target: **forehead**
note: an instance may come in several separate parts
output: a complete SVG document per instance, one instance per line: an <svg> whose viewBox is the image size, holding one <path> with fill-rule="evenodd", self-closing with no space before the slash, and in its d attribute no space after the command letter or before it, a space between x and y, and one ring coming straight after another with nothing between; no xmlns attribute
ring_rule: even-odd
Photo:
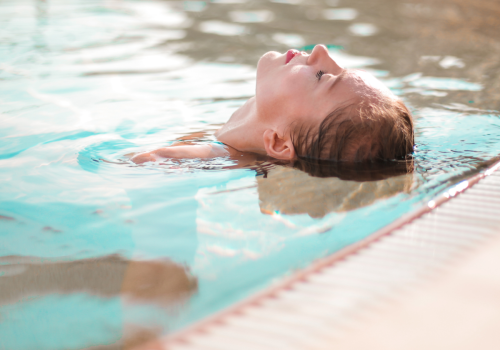
<svg viewBox="0 0 500 350"><path fill-rule="evenodd" d="M362 70L353 69L349 69L344 72L341 83L343 83L338 85L344 85L340 88L346 89L353 93L355 96L363 98L378 97L394 97L393 93L379 80L371 74L367 72Z"/></svg>

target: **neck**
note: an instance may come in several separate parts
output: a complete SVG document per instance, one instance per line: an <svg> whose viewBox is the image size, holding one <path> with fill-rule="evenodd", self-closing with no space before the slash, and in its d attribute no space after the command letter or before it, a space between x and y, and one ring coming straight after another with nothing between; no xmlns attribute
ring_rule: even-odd
<svg viewBox="0 0 500 350"><path fill-rule="evenodd" d="M245 104L235 111L227 123L214 134L218 140L231 147L244 152L252 152L262 154L266 154L263 139L263 134L267 126L259 120L256 106L255 97L251 97Z"/></svg>

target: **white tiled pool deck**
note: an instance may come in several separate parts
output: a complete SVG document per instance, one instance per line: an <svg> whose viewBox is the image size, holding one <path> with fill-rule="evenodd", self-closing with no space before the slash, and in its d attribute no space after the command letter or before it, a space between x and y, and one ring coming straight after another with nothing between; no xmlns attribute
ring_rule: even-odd
<svg viewBox="0 0 500 350"><path fill-rule="evenodd" d="M417 290L405 296L405 299L379 310L375 319L359 321L363 326L354 331L346 332L340 341L331 341L335 349L364 350L368 349L375 350L419 350L423 349L450 350L469 350L473 349L490 350L500 350L500 237L484 245L468 256L454 264L453 268L439 278L427 283ZM311 347L307 349L324 349L329 347L322 346L318 348ZM325 339L325 344L331 342Z"/></svg>
<svg viewBox="0 0 500 350"><path fill-rule="evenodd" d="M316 263L275 286L231 308L185 330L149 344L144 349L200 350L289 349L440 349L500 349L500 172L498 163L487 171L459 184L417 212L402 218L366 239Z"/></svg>

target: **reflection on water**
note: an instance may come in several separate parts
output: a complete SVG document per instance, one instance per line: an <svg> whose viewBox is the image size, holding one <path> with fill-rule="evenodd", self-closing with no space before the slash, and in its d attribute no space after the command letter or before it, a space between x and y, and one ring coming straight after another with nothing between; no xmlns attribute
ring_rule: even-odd
<svg viewBox="0 0 500 350"><path fill-rule="evenodd" d="M82 292L103 297L124 296L138 301L142 301L164 305L172 304L186 295L196 288L195 280L191 280L182 267L168 262L158 261L141 261L127 260L114 255L92 259L84 259L75 261L47 262L29 257L16 257L8 256L0 258L2 277L0 281L0 304L5 304L18 302L35 295L56 293L65 294ZM36 259L39 263L33 263Z"/></svg>
<svg viewBox="0 0 500 350"><path fill-rule="evenodd" d="M127 347L184 327L268 285L271 281L360 239L402 215L498 156L500 145L500 105L498 28L500 5L491 2L458 0L403 2L393 0L263 1L227 0L196 1L68 0L8 0L0 2L0 245L0 349L66 349ZM291 47L309 49L316 43L327 44L331 55L344 66L369 70L409 104L415 116L417 145L412 166L388 176L379 173L329 169L326 175L298 165L294 167L259 162L237 169L233 160L167 162L162 165L137 166L126 161L126 154L165 146L179 139L201 142L213 141L213 133L255 90L255 64L262 53L270 50L285 51Z"/></svg>
<svg viewBox="0 0 500 350"><path fill-rule="evenodd" d="M168 261L152 260L126 260L116 254L92 259L82 259L74 261L48 261L40 258L16 256L5 256L0 258L0 304L4 312L3 330L4 335L21 333L32 328L32 335L42 337L53 335L43 333L47 326L39 326L37 322L58 322L59 331L68 331L72 333L61 336L58 347L71 347L73 341L67 337L74 332L72 323L89 326L82 338L90 345L97 339L126 349L157 337L161 332L161 326L154 321L137 325L134 317L137 312L134 308L138 304L150 304L169 313L178 312L179 307L197 288L196 279L192 278L183 267ZM9 349L29 347L29 343L8 337L1 346ZM22 309L28 309L33 316L49 313L44 319L11 318L10 314L22 314ZM100 329L107 329L106 337L98 334ZM107 311L99 314L96 307ZM81 307L71 307L76 301ZM66 329L68 321L70 329Z"/></svg>
<svg viewBox="0 0 500 350"><path fill-rule="evenodd" d="M317 178L311 176L307 173L299 170L283 167L276 167L267 172L266 177L258 177L257 184L261 212L272 214L277 212L288 215L299 214L307 214L314 218L321 218L331 212L344 212L367 206L380 199L387 198L402 193L409 193L413 184L413 176L412 169L402 169L380 177L375 176L371 179L358 171L354 174L362 178L357 181L349 177L342 179L342 175L348 175L346 170L337 172L337 178L333 174L328 177Z"/></svg>

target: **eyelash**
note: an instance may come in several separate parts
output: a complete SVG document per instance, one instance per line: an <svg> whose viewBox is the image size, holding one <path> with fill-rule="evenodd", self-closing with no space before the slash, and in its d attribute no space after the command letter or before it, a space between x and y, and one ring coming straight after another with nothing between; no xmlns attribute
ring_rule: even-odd
<svg viewBox="0 0 500 350"><path fill-rule="evenodd" d="M324 72L321 70L316 73L316 77L317 77L319 81L324 73L325 75L325 72Z"/></svg>

